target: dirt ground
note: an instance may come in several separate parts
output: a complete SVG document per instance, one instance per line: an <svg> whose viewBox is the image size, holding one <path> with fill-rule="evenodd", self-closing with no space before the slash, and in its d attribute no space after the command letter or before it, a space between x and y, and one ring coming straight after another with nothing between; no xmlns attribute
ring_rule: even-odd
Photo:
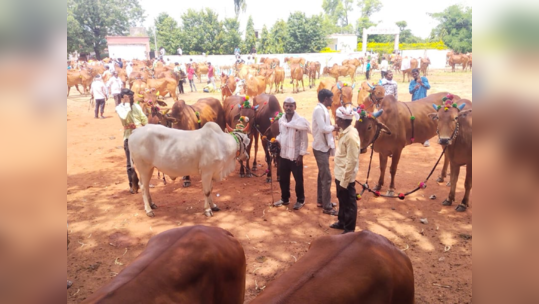
<svg viewBox="0 0 539 304"><path fill-rule="evenodd" d="M337 218L322 213L316 206L316 163L312 153L304 158L305 171L306 205L299 212L285 207L271 208L272 198L271 185L265 182L265 178L239 178L238 169L224 181L214 183L213 197L222 210L209 219L203 215L203 196L199 176L192 176L192 187L183 188L180 179L163 184L154 172L152 196L158 207L155 218L148 218L144 213L141 194L131 195L128 188L122 137L123 129L114 111L114 100L110 99L105 110L106 119L93 119L93 109L88 109L89 96L80 96L73 88L67 101L67 215L71 244L68 250L67 278L75 283L67 292L67 303L79 303L121 271L142 251L152 236L171 228L192 225L218 226L231 232L242 244L247 257L246 302L252 300L265 286L283 273L306 253L311 242L321 235L337 234L342 232L328 228ZM420 190L404 200L379 198L367 193L358 203L358 217L356 231L369 230L385 236L410 257L415 272L416 303L472 303L472 231L473 193L470 200L471 207L464 213L455 212L454 207L445 207L440 204L448 194L450 188L435 181L441 170L440 165L424 190ZM397 192L406 192L425 179L442 150L433 137L429 148L416 143L404 149L396 179ZM432 71L429 77L432 88L429 93L447 91L471 99L472 95L472 73ZM291 87L287 83L284 94L275 95L281 101L292 95L298 103L298 113L310 120L316 102L316 87L291 95ZM369 154L362 154L357 179L363 182L366 176ZM402 76L397 76L400 100L409 102L408 85L402 82ZM198 84L199 93L188 93L179 97L191 103L210 94L200 92L203 84ZM465 167L460 174L456 195L459 202L464 194ZM379 175L378 159L375 154L370 182L373 186ZM257 159L260 163L259 174L266 170L263 152L260 148ZM273 199L277 200L281 197L278 183L273 181ZM332 201L337 202L333 185ZM427 218L428 224L421 224L421 218ZM364 76L357 76L356 82L364 80ZM374 78L379 80L379 72L374 72ZM388 174L383 192L389 183ZM428 199L433 193L437 199ZM292 190L292 204L295 197ZM220 93L214 93L217 99Z"/></svg>

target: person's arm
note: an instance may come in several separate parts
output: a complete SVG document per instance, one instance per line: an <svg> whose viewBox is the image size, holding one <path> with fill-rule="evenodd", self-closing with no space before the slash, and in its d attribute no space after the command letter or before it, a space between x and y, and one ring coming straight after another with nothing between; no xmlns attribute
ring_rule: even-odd
<svg viewBox="0 0 539 304"><path fill-rule="evenodd" d="M417 90L415 87L416 86L415 81L411 81L409 87L409 93L412 94Z"/></svg>
<svg viewBox="0 0 539 304"><path fill-rule="evenodd" d="M398 85L395 81L394 87L395 85L394 96L398 101Z"/></svg>
<svg viewBox="0 0 539 304"><path fill-rule="evenodd" d="M317 122L316 123L325 135L326 134L333 132L335 128L331 125L330 121L329 123L324 120L324 118L325 114L323 110L318 107L316 107L313 114L313 122Z"/></svg>
<svg viewBox="0 0 539 304"><path fill-rule="evenodd" d="M422 79L422 86L428 90L432 87L430 85L427 78L425 77L420 78Z"/></svg>
<svg viewBox="0 0 539 304"><path fill-rule="evenodd" d="M355 176L353 176L355 169L358 164L359 160L359 143L355 138L350 137L346 144L346 163L344 171L344 176L341 182L341 187L346 188L348 184L354 182Z"/></svg>

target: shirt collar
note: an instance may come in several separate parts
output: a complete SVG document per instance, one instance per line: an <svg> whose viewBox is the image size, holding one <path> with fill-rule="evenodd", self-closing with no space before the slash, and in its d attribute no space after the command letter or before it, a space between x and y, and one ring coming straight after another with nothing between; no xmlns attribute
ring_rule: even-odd
<svg viewBox="0 0 539 304"><path fill-rule="evenodd" d="M349 132L350 132L351 128L355 127L354 126L354 124L352 124L344 130L341 129L340 133L342 134L341 137Z"/></svg>

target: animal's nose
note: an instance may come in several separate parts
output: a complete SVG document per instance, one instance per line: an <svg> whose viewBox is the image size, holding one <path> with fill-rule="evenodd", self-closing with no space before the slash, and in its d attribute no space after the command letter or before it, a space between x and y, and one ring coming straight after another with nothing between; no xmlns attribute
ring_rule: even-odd
<svg viewBox="0 0 539 304"><path fill-rule="evenodd" d="M439 142L441 145L445 145L449 144L449 138L441 138L440 137Z"/></svg>

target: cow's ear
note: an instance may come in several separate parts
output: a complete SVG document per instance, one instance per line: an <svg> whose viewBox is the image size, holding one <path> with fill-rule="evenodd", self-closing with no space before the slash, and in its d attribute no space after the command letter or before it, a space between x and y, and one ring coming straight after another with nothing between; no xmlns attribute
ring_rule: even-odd
<svg viewBox="0 0 539 304"><path fill-rule="evenodd" d="M464 117L465 117L472 112L472 109L468 109L470 110L465 110L460 112L458 115L459 118Z"/></svg>
<svg viewBox="0 0 539 304"><path fill-rule="evenodd" d="M428 114L428 117L432 119L433 120L437 120L438 118L438 114L439 113L436 112Z"/></svg>
<svg viewBox="0 0 539 304"><path fill-rule="evenodd" d="M161 106L166 107L168 106L166 102L159 100L155 101Z"/></svg>
<svg viewBox="0 0 539 304"><path fill-rule="evenodd" d="M381 130L381 132L383 132L389 135L393 134L392 133L390 129L384 124L381 122L376 121L379 126Z"/></svg>

